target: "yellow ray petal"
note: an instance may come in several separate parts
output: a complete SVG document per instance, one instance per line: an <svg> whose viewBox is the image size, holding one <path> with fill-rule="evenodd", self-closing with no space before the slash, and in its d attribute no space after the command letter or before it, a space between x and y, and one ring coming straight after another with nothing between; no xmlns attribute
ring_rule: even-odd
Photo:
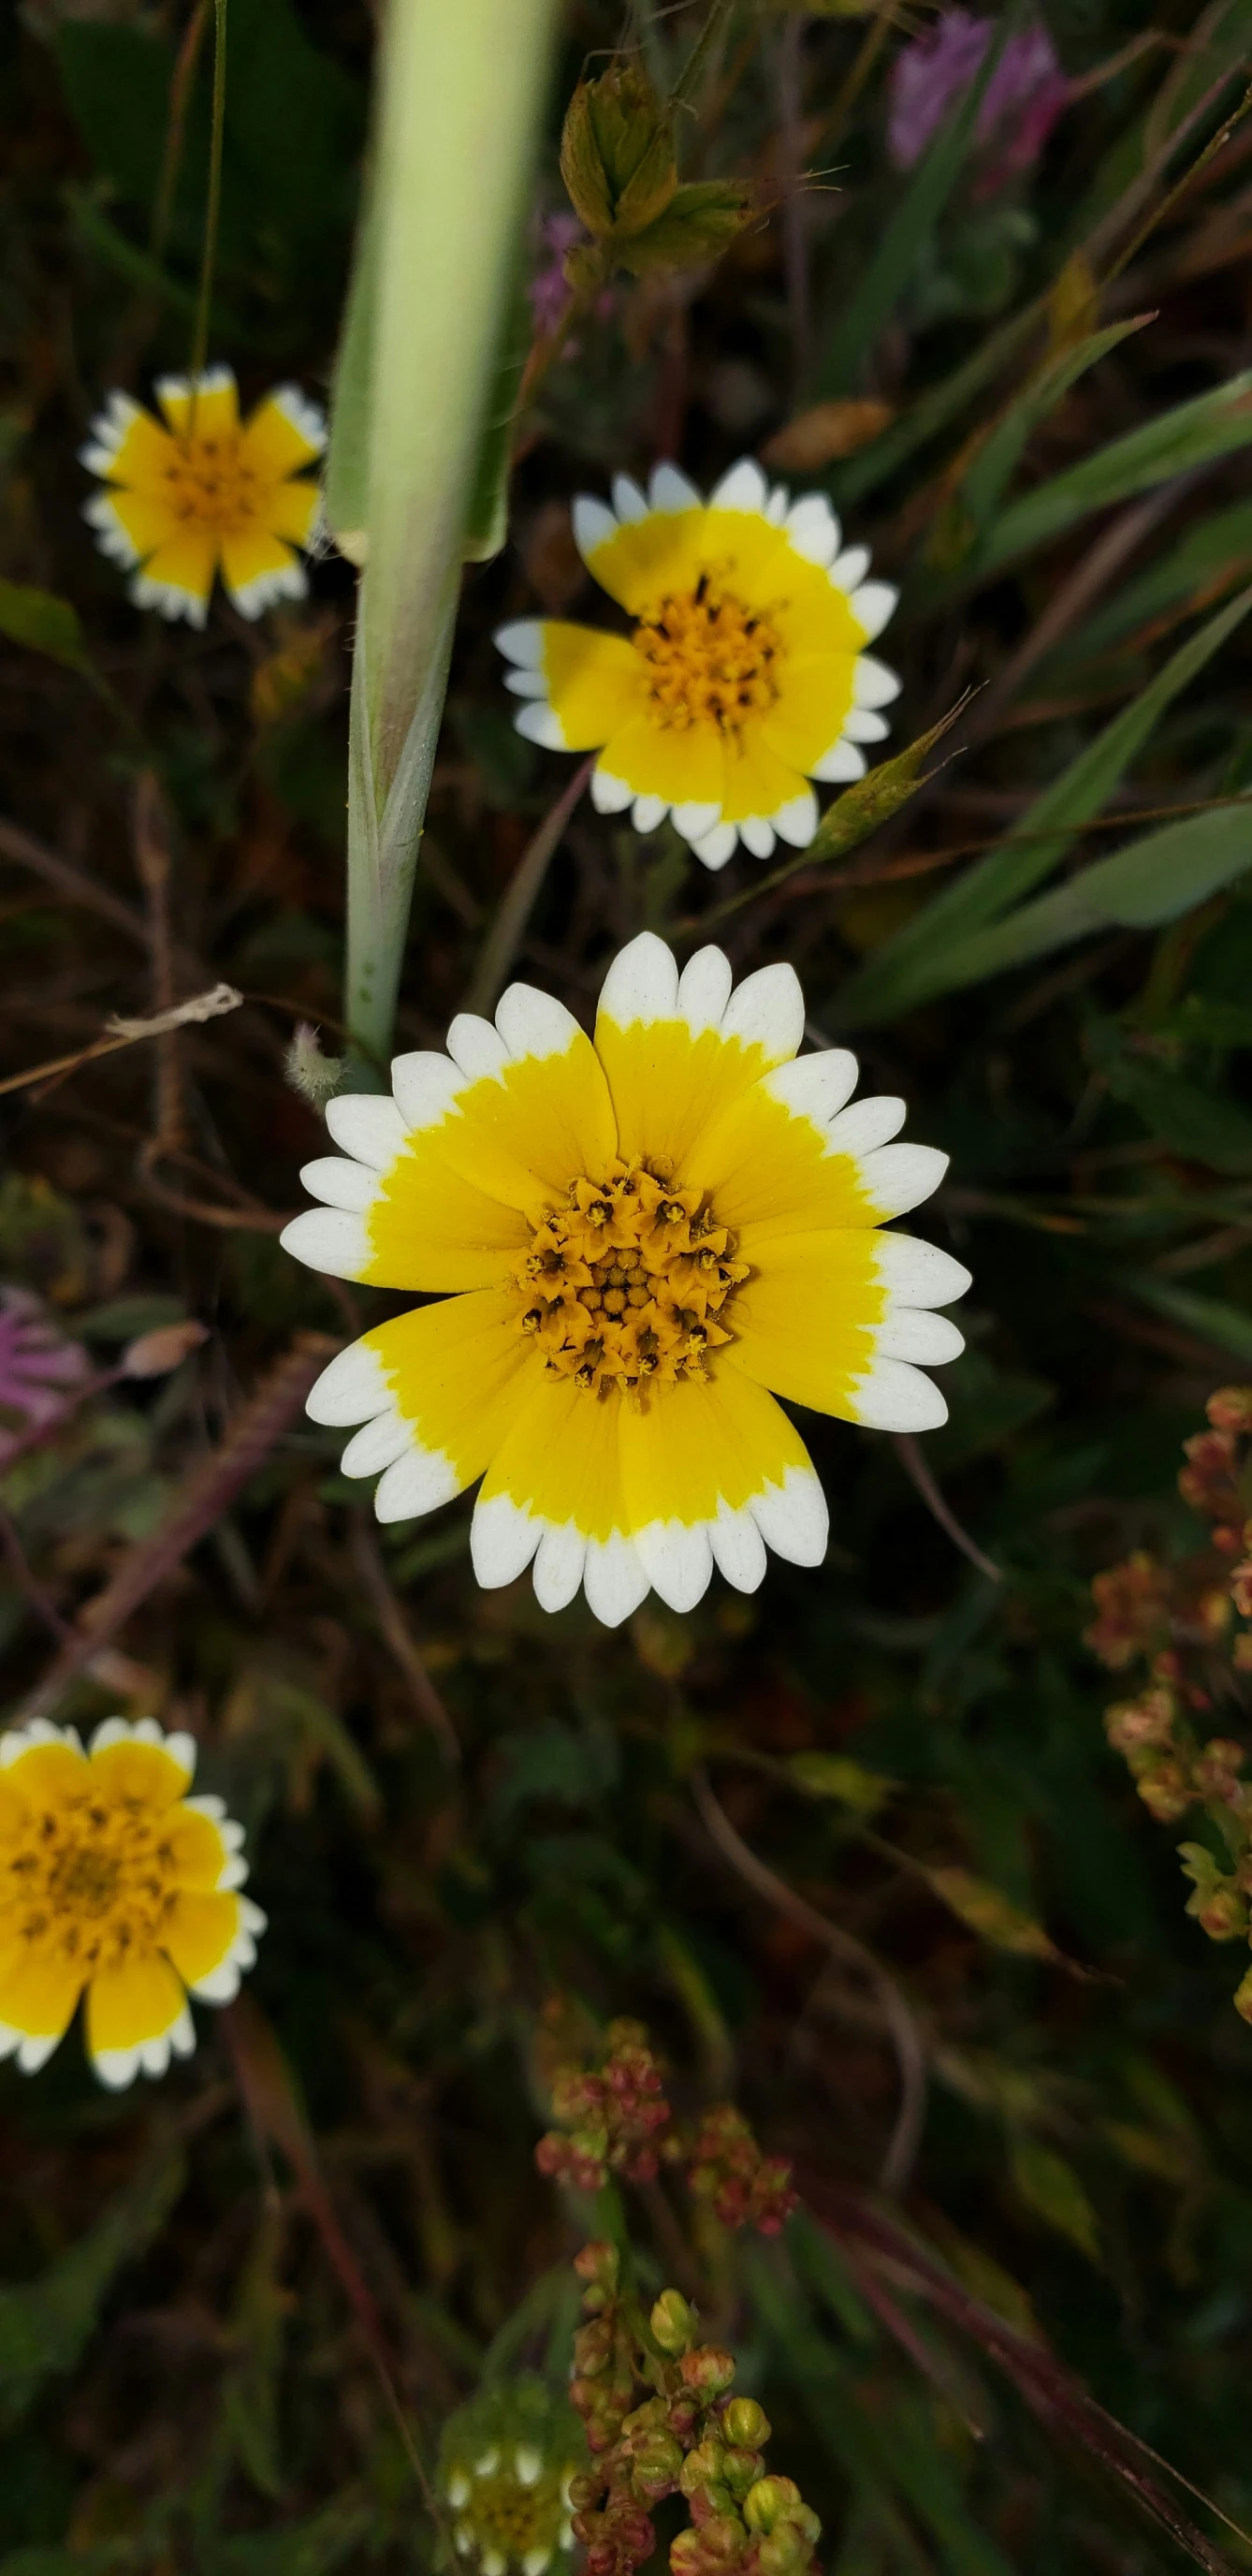
<svg viewBox="0 0 1252 2576"><path fill-rule="evenodd" d="M214 368L202 379L194 400L194 435L197 440L233 437L239 425L237 386L232 372L226 368ZM158 399L171 429L177 434L185 433L193 424L193 407L191 389L187 378L158 379L156 388Z"/></svg>
<svg viewBox="0 0 1252 2576"><path fill-rule="evenodd" d="M417 1132L384 1175L365 1219L373 1258L362 1276L373 1284L439 1293L491 1287L517 1267L532 1232L519 1208L507 1205L462 1177L444 1149L445 1125ZM532 1195L543 1195L529 1174L526 1181Z"/></svg>
<svg viewBox="0 0 1252 2576"><path fill-rule="evenodd" d="M722 802L726 757L723 737L715 724L698 722L686 727L661 723L653 714L642 712L617 723L606 738L600 767L629 784L636 794L660 796L669 804Z"/></svg>
<svg viewBox="0 0 1252 2576"><path fill-rule="evenodd" d="M168 430L146 410L140 410L132 418L113 455L103 479L135 486L153 494L161 487L165 475L176 456L175 446Z"/></svg>
<svg viewBox="0 0 1252 2576"><path fill-rule="evenodd" d="M177 532L162 542L144 565L142 575L143 581L164 585L186 598L201 603L208 602L218 561L219 541L216 530L185 522Z"/></svg>
<svg viewBox="0 0 1252 2576"><path fill-rule="evenodd" d="M179 1976L189 1986L194 1986L221 1964L230 1950L240 1928L240 1902L234 1893L185 1892L178 1896L162 1930L163 1945Z"/></svg>
<svg viewBox="0 0 1252 2576"><path fill-rule="evenodd" d="M793 564L799 576L812 568L801 565L781 532L763 519L741 512L696 508L678 513L652 512L644 519L622 525L590 557L590 568L598 583L633 614L638 616L667 594L680 595L694 589L702 573L707 573L748 604L763 606L791 592Z"/></svg>
<svg viewBox="0 0 1252 2576"><path fill-rule="evenodd" d="M532 1346L518 1329L519 1299L495 1290L479 1290L441 1300L376 1327L362 1341L380 1364L395 1409L412 1431L414 1446L431 1458L447 1460L447 1496L475 1481L497 1452L519 1410L537 1363Z"/></svg>
<svg viewBox="0 0 1252 2576"><path fill-rule="evenodd" d="M735 1297L730 1315L736 1338L722 1358L764 1388L816 1410L854 1420L853 1388L873 1364L875 1331L886 1312L888 1296L878 1272L875 1232L862 1229L773 1239L761 1263Z"/></svg>
<svg viewBox="0 0 1252 2576"><path fill-rule="evenodd" d="M159 484L147 484L135 489L111 488L109 496L117 519L140 559L149 556L160 546L177 537L181 524Z"/></svg>
<svg viewBox="0 0 1252 2576"><path fill-rule="evenodd" d="M806 775L837 739L852 702L855 651L839 653L807 653L780 659L777 672L780 697L762 724L762 740L776 755Z"/></svg>
<svg viewBox="0 0 1252 2576"><path fill-rule="evenodd" d="M33 2038L60 2038L72 2018L83 1983L83 1973L61 1948L15 1941L0 1951L0 2023Z"/></svg>
<svg viewBox="0 0 1252 2576"><path fill-rule="evenodd" d="M596 1051L606 1071L617 1119L621 1153L627 1161L667 1158L678 1181L706 1186L702 1138L706 1129L716 1126L731 1104L769 1069L772 1061L763 1047L707 1029L695 1035L682 1017L632 1022L623 1027L601 1012L596 1027Z"/></svg>
<svg viewBox="0 0 1252 2576"><path fill-rule="evenodd" d="M644 677L641 659L627 639L567 622L546 620L541 626L542 650L541 668L547 682L549 703L560 719L569 751L601 747L640 706Z"/></svg>
<svg viewBox="0 0 1252 2576"><path fill-rule="evenodd" d="M470 1084L438 1130L441 1150L452 1167L486 1195L512 1207L530 1210L564 1196L571 1180L581 1173L600 1175L617 1152L616 1128L604 1071L588 1038L579 1030L563 1052L521 1055L504 1063L499 1074Z"/></svg>
<svg viewBox="0 0 1252 2576"><path fill-rule="evenodd" d="M320 456L325 441L311 439L297 425L280 400L271 394L258 403L243 426L240 449L246 462L259 477L277 483L304 471Z"/></svg>
<svg viewBox="0 0 1252 2576"><path fill-rule="evenodd" d="M90 1756L90 1785L99 1787L111 1799L130 1801L161 1812L182 1799L190 1785L190 1772L162 1745L150 1744L132 1737L98 1747Z"/></svg>
<svg viewBox="0 0 1252 2576"><path fill-rule="evenodd" d="M774 1236L876 1226L883 1214L873 1201L855 1156L829 1152L821 1129L811 1117L798 1114L761 1084L739 1089L700 1136L698 1168L691 1175L713 1194L719 1220L736 1230L740 1257L752 1263L764 1259Z"/></svg>
<svg viewBox="0 0 1252 2576"><path fill-rule="evenodd" d="M232 593L246 593L251 584L273 575L290 573L297 560L290 546L267 526L256 522L223 535L221 543L221 568L223 579Z"/></svg>
<svg viewBox="0 0 1252 2576"><path fill-rule="evenodd" d="M480 1505L503 1493L520 1509L560 1527L570 1523L586 1538L604 1541L627 1527L620 1454L621 1399L615 1391L602 1399L576 1387L570 1377L549 1378L538 1368L525 1400L492 1460L481 1490Z"/></svg>
<svg viewBox="0 0 1252 2576"><path fill-rule="evenodd" d="M727 738L722 818L734 823L748 816L769 816L803 790L804 776L770 747L764 719L745 723L740 732Z"/></svg>
<svg viewBox="0 0 1252 2576"><path fill-rule="evenodd" d="M21 1754L7 1768L3 1776L6 1786L32 1808L59 1809L67 1800L82 1798L88 1790L90 1782L86 1756L74 1746L60 1741L37 1743Z"/></svg>
<svg viewBox="0 0 1252 2576"><path fill-rule="evenodd" d="M629 1530L638 1531L655 1522L675 1520L687 1526L716 1519L720 1503L736 1511L772 1484L781 1486L789 1468L811 1466L804 1443L771 1394L745 1374L725 1365L728 1354L720 1352L709 1378L656 1389L641 1406L623 1405L621 1421L622 1472Z"/></svg>
<svg viewBox="0 0 1252 2576"><path fill-rule="evenodd" d="M87 1989L86 2032L88 2051L92 2058L131 2049L164 2036L178 2022L186 2006L183 1985L166 1959L156 1953L131 1956L98 1972Z"/></svg>
<svg viewBox="0 0 1252 2576"><path fill-rule="evenodd" d="M295 546L307 548L313 535L320 497L319 485L307 477L278 484L267 498L264 509L265 523L271 534L286 539Z"/></svg>
<svg viewBox="0 0 1252 2576"><path fill-rule="evenodd" d="M164 1838L169 1848L172 1877L182 1889L203 1892L216 1890L224 1866L229 1856L228 1849L217 1823L209 1816L180 1805L172 1816Z"/></svg>

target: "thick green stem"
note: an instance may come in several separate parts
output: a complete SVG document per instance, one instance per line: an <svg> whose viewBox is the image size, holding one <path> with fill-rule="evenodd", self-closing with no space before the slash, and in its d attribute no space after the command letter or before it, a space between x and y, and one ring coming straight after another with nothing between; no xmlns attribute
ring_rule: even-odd
<svg viewBox="0 0 1252 2576"><path fill-rule="evenodd" d="M343 493L343 533L365 561L352 689L349 813L347 1021L359 1051L353 1079L369 1080L389 1055L413 875L443 702L458 586L481 443L490 428L491 403L547 70L557 0L391 0L384 37L369 224L363 231L350 332L341 362L329 483L332 525ZM346 497L363 498L363 524Z"/></svg>

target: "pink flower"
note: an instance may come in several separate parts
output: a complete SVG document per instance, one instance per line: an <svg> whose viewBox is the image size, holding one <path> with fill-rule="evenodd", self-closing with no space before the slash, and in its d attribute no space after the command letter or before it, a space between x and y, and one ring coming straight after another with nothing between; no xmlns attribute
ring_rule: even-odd
<svg viewBox="0 0 1252 2576"><path fill-rule="evenodd" d="M993 23L957 6L948 9L895 58L889 85L888 150L897 167L911 168L978 74L993 34ZM1007 40L977 112L976 134L979 142L997 147L991 165L985 172L978 193L988 195L1034 162L1069 96L1069 87L1046 28L1037 26Z"/></svg>
<svg viewBox="0 0 1252 2576"><path fill-rule="evenodd" d="M53 1421L63 1408L66 1392L90 1375L89 1359L80 1344L63 1339L36 1297L22 1288L0 1286L0 1469L28 1432Z"/></svg>

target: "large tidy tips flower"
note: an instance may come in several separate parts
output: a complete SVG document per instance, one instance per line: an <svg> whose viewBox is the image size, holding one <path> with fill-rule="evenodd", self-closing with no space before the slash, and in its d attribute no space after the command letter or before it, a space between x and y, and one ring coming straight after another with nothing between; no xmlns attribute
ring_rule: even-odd
<svg viewBox="0 0 1252 2576"><path fill-rule="evenodd" d="M506 684L527 702L515 717L518 731L550 749L599 751L590 790L600 812L632 809L635 828L651 832L667 813L707 867L722 868L740 840L755 857L769 858L777 838L802 849L817 831L818 807L810 782L850 782L865 773L864 748L888 733L880 709L898 695L899 680L865 649L887 624L898 594L889 584L866 580L869 552L858 545L841 551L840 524L821 493L794 502L745 459L719 483L708 503L673 465L657 467L647 496L625 475L614 479L614 508L587 496L574 502L574 535L587 567L633 622L628 636L560 621L519 620L500 629L496 641L512 665Z"/></svg>
<svg viewBox="0 0 1252 2576"><path fill-rule="evenodd" d="M128 2085L138 2071L160 2076L174 2054L188 2055L196 2044L186 1993L219 2005L233 1999L266 1918L240 1891L249 1873L240 1853L244 1835L215 1796L188 1797L197 1758L193 1739L144 1719L133 1725L114 1717L97 1728L86 1753L75 1731L38 1720L0 1735L0 2058L15 2054L22 2072L35 2072L56 2048L85 1993L87 2048L97 2076L113 2089Z"/></svg>
<svg viewBox="0 0 1252 2576"><path fill-rule="evenodd" d="M103 551L125 567L139 567L129 588L135 603L203 627L215 576L219 573L237 610L252 619L279 600L304 597L306 578L295 549L310 545L318 512L319 491L307 471L326 446L323 416L293 385L275 389L240 423L235 375L218 366L197 378L166 377L155 387L166 425L121 392L112 392L79 456L108 486L83 505Z"/></svg>
<svg viewBox="0 0 1252 2576"><path fill-rule="evenodd" d="M594 1613L614 1626L654 1588L676 1610L694 1606L717 1566L742 1591L760 1584L768 1545L796 1564L820 1563L828 1539L825 1500L803 1444L775 1397L894 1431L919 1431L946 1419L944 1400L918 1366L953 1358L962 1336L932 1310L964 1293L970 1275L943 1250L880 1227L934 1191L946 1158L928 1146L891 1143L906 1114L899 1098L849 1102L858 1067L842 1049L797 1059L805 1017L800 985L789 965L765 967L733 990L728 959L707 946L680 972L667 946L646 932L616 957L601 993L594 1046L559 1002L521 984L504 993L493 1024L468 1014L453 1020L446 1053L412 1053L392 1064L393 1096L332 1099L326 1121L346 1156L308 1165L303 1180L327 1204L293 1219L281 1239L298 1258L337 1277L449 1295L374 1328L332 1361L307 1399L315 1421L361 1426L342 1457L349 1476L382 1471L375 1507L385 1521L429 1511L484 1476L471 1527L474 1568L484 1586L507 1584L533 1560L536 1596L555 1611L584 1587Z"/></svg>

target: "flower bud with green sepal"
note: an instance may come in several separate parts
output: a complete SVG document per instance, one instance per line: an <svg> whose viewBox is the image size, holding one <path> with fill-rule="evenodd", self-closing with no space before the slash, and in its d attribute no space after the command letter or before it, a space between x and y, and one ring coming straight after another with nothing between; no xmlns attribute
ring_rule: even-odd
<svg viewBox="0 0 1252 2576"><path fill-rule="evenodd" d="M485 2576L505 2576L515 2568L525 2576L544 2576L548 2569L568 2563L573 2548L571 2483L587 2461L583 2425L571 2405L536 2376L520 2376L484 2390L447 2420L439 2447L438 2488L451 2511L453 2544L459 2559Z"/></svg>

